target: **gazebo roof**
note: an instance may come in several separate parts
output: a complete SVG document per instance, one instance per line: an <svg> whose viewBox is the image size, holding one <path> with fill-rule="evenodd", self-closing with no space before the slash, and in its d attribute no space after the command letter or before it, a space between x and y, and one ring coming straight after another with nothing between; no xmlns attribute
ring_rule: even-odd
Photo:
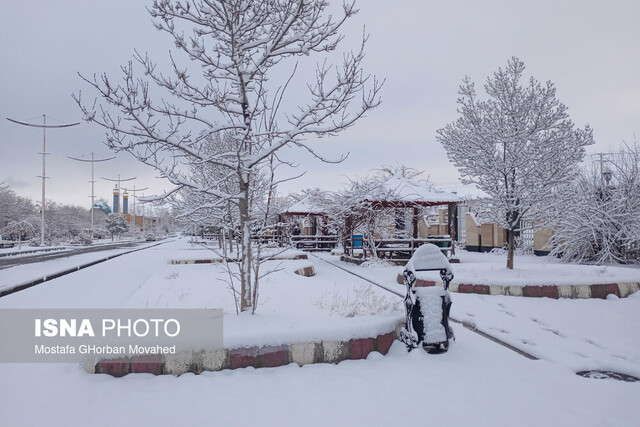
<svg viewBox="0 0 640 427"><path fill-rule="evenodd" d="M388 207L401 207L432 206L463 202L463 199L454 194L438 191L433 189L425 183L404 177L399 174L395 174L384 181L373 191L364 198L364 201Z"/></svg>
<svg viewBox="0 0 640 427"><path fill-rule="evenodd" d="M296 202L280 213L286 215L324 215L325 213L322 207L316 205L308 195Z"/></svg>

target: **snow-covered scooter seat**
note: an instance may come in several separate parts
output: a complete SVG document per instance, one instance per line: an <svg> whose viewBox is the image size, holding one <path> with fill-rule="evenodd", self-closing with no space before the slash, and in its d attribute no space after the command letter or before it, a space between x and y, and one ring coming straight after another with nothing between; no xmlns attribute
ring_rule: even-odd
<svg viewBox="0 0 640 427"><path fill-rule="evenodd" d="M445 255L441 252L440 248L432 244L426 244L419 247L407 264L403 273L405 285L407 289L404 301L406 313L406 327L401 330L401 339L406 345L409 350L416 348L421 345L429 351L447 351L450 339L454 337L453 332L449 326L449 316L451 305L451 301L448 289L450 281L454 278L451 267ZM417 271L439 271L444 287L424 287L414 288Z"/></svg>

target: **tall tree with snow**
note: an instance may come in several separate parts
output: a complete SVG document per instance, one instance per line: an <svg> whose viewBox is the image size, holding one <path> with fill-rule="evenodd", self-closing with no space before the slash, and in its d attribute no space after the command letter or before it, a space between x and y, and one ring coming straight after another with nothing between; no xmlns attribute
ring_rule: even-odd
<svg viewBox="0 0 640 427"><path fill-rule="evenodd" d="M36 208L31 200L19 196L6 184L0 182L0 227L5 227L11 222L15 222L23 220L37 214Z"/></svg>
<svg viewBox="0 0 640 427"><path fill-rule="evenodd" d="M18 221L13 221L9 222L7 226L2 230L5 236L12 240L16 240L21 242L30 238L35 237L36 234L34 225L26 220L22 220Z"/></svg>
<svg viewBox="0 0 640 427"><path fill-rule="evenodd" d="M279 154L285 147L301 147L317 157L310 143L318 137L334 135L356 123L366 112L379 104L380 83L362 71L365 40L358 51L345 54L340 66L332 66L324 54L335 50L342 39L340 30L345 21L357 13L353 2L343 4L341 14L336 18L329 14L327 0L155 0L149 10L157 29L169 34L178 50L187 61L180 62L174 53L169 55L170 71L162 72L146 54L136 52L133 61L123 68L123 80L118 84L105 75L84 79L99 93L102 103L84 103L79 94L75 96L87 119L108 129L106 144L116 150L126 150L142 162L155 168L176 187L164 196L186 188L206 196L208 209L232 207L239 223L241 262L239 272L242 311L255 310L253 291L257 284L259 261L254 254L251 238L253 193L267 175L271 179L269 189L277 183L272 172L281 161ZM311 80L301 86L296 73L299 60L316 55L320 61ZM193 178L192 168L203 165L218 168L228 183L208 182Z"/></svg>
<svg viewBox="0 0 640 427"><path fill-rule="evenodd" d="M507 268L513 269L515 237L523 220L536 220L542 217L546 209L557 201L560 189L572 182L578 170L577 166L583 159L586 146L593 143L592 132L588 125L583 129L575 128L567 112L567 107L557 99L555 85L549 81L544 85L532 77L526 85L520 84L526 66L520 59L513 57L504 69L500 68L486 82L484 88L489 99L483 100L478 99L474 83L466 76L459 89L458 110L460 117L437 132L437 139L444 147L450 160L458 168L463 184L473 184L488 195L490 219L505 228L508 234L508 247Z"/></svg>

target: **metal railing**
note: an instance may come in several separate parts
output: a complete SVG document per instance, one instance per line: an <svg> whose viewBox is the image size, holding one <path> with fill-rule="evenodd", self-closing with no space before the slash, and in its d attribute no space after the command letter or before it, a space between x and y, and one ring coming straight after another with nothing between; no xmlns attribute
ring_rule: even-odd
<svg viewBox="0 0 640 427"><path fill-rule="evenodd" d="M297 235L295 236L291 236L291 245L298 249L309 250L313 251L329 250L336 248L339 241L338 235Z"/></svg>
<svg viewBox="0 0 640 427"><path fill-rule="evenodd" d="M389 239L363 239L363 246L355 249L363 249L363 257L366 258L375 255L379 258L389 259L395 261L408 261L411 257L418 247L428 243L437 245L446 257L450 258L452 249L452 240L450 236L433 236L435 237L423 238ZM352 250L354 248L347 248Z"/></svg>

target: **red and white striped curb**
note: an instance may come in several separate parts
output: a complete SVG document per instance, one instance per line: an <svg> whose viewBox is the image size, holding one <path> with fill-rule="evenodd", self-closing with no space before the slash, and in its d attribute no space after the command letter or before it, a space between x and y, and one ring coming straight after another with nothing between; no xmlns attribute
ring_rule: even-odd
<svg viewBox="0 0 640 427"><path fill-rule="evenodd" d="M315 269L313 264L309 264L309 265L298 269L294 271L294 273L300 275L300 276L309 277L315 276Z"/></svg>
<svg viewBox="0 0 640 427"><path fill-rule="evenodd" d="M533 285L521 286L477 284L450 283L449 291L460 293L470 293L488 295L496 295L530 297L546 297L556 299L562 298L573 299L599 298L604 299L611 294L621 298L626 297L640 290L640 283L632 282L626 282L622 283L571 285ZM414 286L443 286L442 282L438 282L420 279L417 279ZM404 284L403 278L400 274L397 277L397 283Z"/></svg>
<svg viewBox="0 0 640 427"><path fill-rule="evenodd" d="M373 337L355 338L344 341L322 341L286 344L278 346L259 346L228 349L221 349L165 355L150 355L100 360L94 365L85 365L85 370L90 373L104 373L117 377L121 377L130 373L142 373L178 375L190 372L197 374L206 371L218 371L226 369L275 367L296 363L300 366L317 363L337 363L344 360L353 360L364 359L371 353L376 351L382 354L387 354L403 323L400 323L391 331Z"/></svg>

